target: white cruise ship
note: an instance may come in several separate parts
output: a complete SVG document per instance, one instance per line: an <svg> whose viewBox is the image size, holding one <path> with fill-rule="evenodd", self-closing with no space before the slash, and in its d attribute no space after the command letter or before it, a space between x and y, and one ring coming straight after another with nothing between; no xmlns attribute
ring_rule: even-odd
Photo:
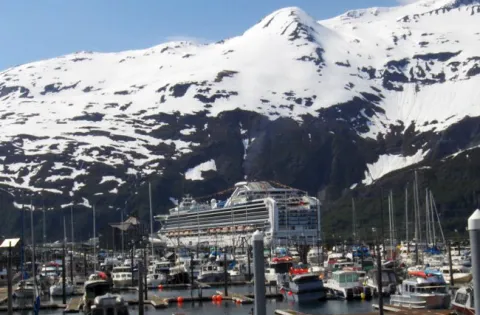
<svg viewBox="0 0 480 315"><path fill-rule="evenodd" d="M320 203L318 199L308 196L306 192L297 189L287 188L277 188L266 182L240 182L235 185L235 190L228 200L224 202L217 202L214 198L209 203L199 203L188 196L176 207L170 210L169 215L159 215L154 218L163 225L158 233L160 238L169 245L178 246L192 246L198 243L210 246L242 246L242 242L249 242L250 235L256 230L264 232L266 246L287 245L292 242L315 245L320 238Z"/></svg>

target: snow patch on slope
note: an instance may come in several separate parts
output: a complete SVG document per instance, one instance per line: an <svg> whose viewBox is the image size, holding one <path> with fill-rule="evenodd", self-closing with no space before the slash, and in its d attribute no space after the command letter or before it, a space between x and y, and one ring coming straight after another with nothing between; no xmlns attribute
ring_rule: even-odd
<svg viewBox="0 0 480 315"><path fill-rule="evenodd" d="M365 171L365 178L362 182L363 184L368 185L372 184L376 180L396 170L404 168L422 161L429 150L424 152L421 148L415 155L411 156L394 155L388 154L380 155L376 163L371 164L367 164L367 171Z"/></svg>
<svg viewBox="0 0 480 315"><path fill-rule="evenodd" d="M213 159L206 162L202 163L198 165L193 168L187 170L185 174L185 179L194 181L197 180L201 180L205 179L202 176L202 172L209 171L216 171L217 169L215 161Z"/></svg>

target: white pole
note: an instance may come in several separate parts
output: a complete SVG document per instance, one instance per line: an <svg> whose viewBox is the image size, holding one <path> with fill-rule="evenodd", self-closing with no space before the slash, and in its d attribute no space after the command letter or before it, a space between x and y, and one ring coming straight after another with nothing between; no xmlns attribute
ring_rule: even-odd
<svg viewBox="0 0 480 315"><path fill-rule="evenodd" d="M443 231L441 224L440 219L436 205L434 197L431 191L430 190L430 194L432 201L433 207L435 211L436 216L437 218L440 231L442 238L442 240L443 244L447 244L446 243Z"/></svg>
<svg viewBox="0 0 480 315"><path fill-rule="evenodd" d="M480 273L480 210L477 209L470 217L468 220L468 227L470 239L471 248L472 274L474 275L473 280L473 284L474 288L473 291L475 314L480 314L480 277L478 276Z"/></svg>
<svg viewBox="0 0 480 315"><path fill-rule="evenodd" d="M149 181L149 198L150 216L150 231L151 247L151 251L152 257L154 254L153 235L153 216L152 197L151 188L151 184Z"/></svg>
<svg viewBox="0 0 480 315"><path fill-rule="evenodd" d="M123 223L124 219L123 214L123 209L121 209L121 224L122 222L121 229L121 247L122 255L122 259L126 259L124 257L124 234L123 227L124 229Z"/></svg>
<svg viewBox="0 0 480 315"><path fill-rule="evenodd" d="M353 196L352 199L352 226L353 230L352 231L353 239L353 243L355 243L356 239L356 222L355 204Z"/></svg>
<svg viewBox="0 0 480 315"><path fill-rule="evenodd" d="M405 233L405 237L407 245L407 252L409 251L408 238L409 237L408 232L409 232L408 229L408 184L406 188L405 186L405 228L406 232Z"/></svg>
<svg viewBox="0 0 480 315"><path fill-rule="evenodd" d="M94 271L98 270L97 269L97 265L96 264L97 260L96 253L96 220L95 207L95 203L93 206L93 253Z"/></svg>
<svg viewBox="0 0 480 315"><path fill-rule="evenodd" d="M71 205L71 221L70 219L71 227L71 234L72 250L72 254L73 256L74 246L74 233L73 216L73 205Z"/></svg>
<svg viewBox="0 0 480 315"><path fill-rule="evenodd" d="M429 191L429 201L431 217L431 225L433 236L433 243L435 246L436 242L436 238L435 223L434 210L433 206L433 202L431 194L431 191ZM446 245L445 243L444 245Z"/></svg>

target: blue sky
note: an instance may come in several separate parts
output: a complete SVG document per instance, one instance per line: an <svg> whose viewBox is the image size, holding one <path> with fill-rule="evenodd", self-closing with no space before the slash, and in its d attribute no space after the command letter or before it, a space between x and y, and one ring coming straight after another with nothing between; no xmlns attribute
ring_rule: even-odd
<svg viewBox="0 0 480 315"><path fill-rule="evenodd" d="M150 47L172 39L193 38L203 41L215 41L241 34L266 15L280 8L290 6L299 6L317 19L329 18L351 9L379 6L394 6L399 2L408 0L231 0L12 0L0 0L0 70L16 65L82 50L95 51L117 51Z"/></svg>

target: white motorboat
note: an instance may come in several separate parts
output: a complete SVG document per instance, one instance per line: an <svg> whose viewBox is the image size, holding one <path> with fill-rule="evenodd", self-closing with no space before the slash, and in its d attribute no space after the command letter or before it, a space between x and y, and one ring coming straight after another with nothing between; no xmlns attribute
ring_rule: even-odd
<svg viewBox="0 0 480 315"><path fill-rule="evenodd" d="M315 301L326 300L327 292L326 288L324 286L323 282L318 275L309 273L304 274L296 275L288 282L283 285L282 288L286 294L287 300L292 299L296 302L300 303L309 302Z"/></svg>
<svg viewBox="0 0 480 315"><path fill-rule="evenodd" d="M453 265L452 268L454 284L456 285L460 284L464 284L468 283L472 280L473 276L470 268L462 265ZM444 266L440 268L440 269L446 282L450 284L451 283L450 274L450 270L449 266Z"/></svg>
<svg viewBox="0 0 480 315"><path fill-rule="evenodd" d="M447 285L443 277L440 273L430 273L423 271L409 271L410 278L404 280L399 288L398 293L390 296L390 303L393 305L414 308L439 309L447 309L450 305L450 295L447 289Z"/></svg>
<svg viewBox="0 0 480 315"><path fill-rule="evenodd" d="M430 255L432 256L428 256L424 257L424 264L428 265L430 267L442 267L444 264L445 256L443 255Z"/></svg>
<svg viewBox="0 0 480 315"><path fill-rule="evenodd" d="M101 296L97 296L94 300L93 305L91 305L90 314L95 315L129 315L128 304L120 295L108 293Z"/></svg>
<svg viewBox="0 0 480 315"><path fill-rule="evenodd" d="M246 277L245 276L245 265L241 264L235 264L232 269L230 269L227 271L229 275L230 280L233 281L245 281Z"/></svg>
<svg viewBox="0 0 480 315"><path fill-rule="evenodd" d="M50 296L62 296L63 294L63 285L62 281L60 281L50 286L49 290ZM65 286L65 295L69 296L73 294L74 290L74 286L70 281L66 281Z"/></svg>
<svg viewBox="0 0 480 315"><path fill-rule="evenodd" d="M95 299L96 297L105 295L111 292L112 288L111 283L105 280L93 280L85 282L84 287L84 294L82 298L83 312L86 314L92 314L92 307L95 303Z"/></svg>
<svg viewBox="0 0 480 315"><path fill-rule="evenodd" d="M154 274L149 273L147 276L147 286L150 288L156 288L161 285L166 284L168 281L168 274L162 273L152 273Z"/></svg>
<svg viewBox="0 0 480 315"><path fill-rule="evenodd" d="M114 267L112 273L112 277L113 283L115 287L125 287L132 286L132 271L130 266L117 266L119 267ZM135 283L138 279L138 273L134 271L133 276L133 283Z"/></svg>
<svg viewBox="0 0 480 315"><path fill-rule="evenodd" d="M456 314L463 315L475 315L474 295L474 291L473 286L460 287L456 292L455 296L451 303L453 309Z"/></svg>
<svg viewBox="0 0 480 315"><path fill-rule="evenodd" d="M364 298L369 299L372 297L372 292L371 288L363 286L359 279L359 274L355 271L334 271L331 278L326 281L324 285L328 289L336 296L340 298L349 300L356 299L360 299Z"/></svg>
<svg viewBox="0 0 480 315"><path fill-rule="evenodd" d="M15 297L23 299L24 298L33 298L35 293L35 287L33 281L33 280L28 279L30 280L21 280L14 289L14 293Z"/></svg>
<svg viewBox="0 0 480 315"><path fill-rule="evenodd" d="M265 280L271 284L280 285L288 281L288 276L290 269L294 263L292 258L288 256L283 257L274 257L269 264L267 268L265 268Z"/></svg>
<svg viewBox="0 0 480 315"><path fill-rule="evenodd" d="M309 269L309 273L312 273L317 275L321 277L319 278L323 278L325 274L325 269L324 267L320 265L317 265L313 264L315 265L310 265Z"/></svg>
<svg viewBox="0 0 480 315"><path fill-rule="evenodd" d="M323 255L322 248L319 248L313 247L308 251L307 256L307 263L312 264L321 264L323 261Z"/></svg>

